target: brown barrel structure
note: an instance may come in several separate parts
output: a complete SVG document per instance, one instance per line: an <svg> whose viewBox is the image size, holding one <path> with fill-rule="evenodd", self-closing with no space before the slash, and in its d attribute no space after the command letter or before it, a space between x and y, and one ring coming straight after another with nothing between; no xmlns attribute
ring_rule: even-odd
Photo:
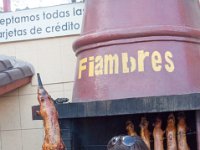
<svg viewBox="0 0 200 150"><path fill-rule="evenodd" d="M88 0L86 3L82 33L79 39L75 41L73 47L77 57L77 62L73 98L73 102L80 102L102 100L110 100L126 98L153 96L176 95L200 92L200 4L198 0Z"/></svg>

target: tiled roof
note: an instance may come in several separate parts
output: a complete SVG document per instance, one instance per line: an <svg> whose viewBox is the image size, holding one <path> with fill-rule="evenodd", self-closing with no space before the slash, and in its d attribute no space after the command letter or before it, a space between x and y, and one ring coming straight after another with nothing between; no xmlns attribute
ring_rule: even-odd
<svg viewBox="0 0 200 150"><path fill-rule="evenodd" d="M0 55L0 95L1 95L17 88L21 86L30 82L31 80L32 75L33 77L34 71L32 65L26 62L19 60L18 60L13 57L6 56L2 55ZM12 87L9 87L10 86Z"/></svg>

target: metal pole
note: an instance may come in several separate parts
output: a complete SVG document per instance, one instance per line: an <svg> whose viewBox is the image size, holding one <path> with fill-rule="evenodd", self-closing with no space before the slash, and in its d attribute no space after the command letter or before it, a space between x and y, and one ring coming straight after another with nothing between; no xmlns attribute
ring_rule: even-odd
<svg viewBox="0 0 200 150"><path fill-rule="evenodd" d="M6 12L7 12L11 11L11 7L10 0L3 0L3 11Z"/></svg>
<svg viewBox="0 0 200 150"><path fill-rule="evenodd" d="M197 111L196 112L196 131L197 129L196 133L197 132L196 136L197 140L197 150L200 150L200 110L199 110Z"/></svg>

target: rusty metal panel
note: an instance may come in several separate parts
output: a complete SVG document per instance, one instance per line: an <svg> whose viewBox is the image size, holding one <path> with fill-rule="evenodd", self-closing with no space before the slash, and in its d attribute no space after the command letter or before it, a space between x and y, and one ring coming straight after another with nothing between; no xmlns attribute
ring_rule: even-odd
<svg viewBox="0 0 200 150"><path fill-rule="evenodd" d="M200 10L198 0L189 1L187 0L169 0L165 1L153 0L149 1L143 0L112 0L107 1L101 0L88 0L86 4L86 12L85 16L82 36L74 43L74 50L77 56L77 63L74 90L73 93L73 101L76 102L102 100L108 100L137 97L154 96L196 93L200 92L200 73L199 69L200 63Z"/></svg>

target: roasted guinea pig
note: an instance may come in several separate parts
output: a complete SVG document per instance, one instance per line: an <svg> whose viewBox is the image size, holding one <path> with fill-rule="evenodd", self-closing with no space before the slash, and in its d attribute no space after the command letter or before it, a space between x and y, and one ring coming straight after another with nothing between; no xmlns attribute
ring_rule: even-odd
<svg viewBox="0 0 200 150"><path fill-rule="evenodd" d="M37 113L43 118L44 127L45 131L44 144L43 142L42 150L65 150L65 146L61 137L60 128L58 120L58 113L55 107L54 102L50 96L47 92L43 87L39 74L38 75L38 101L40 105L40 109Z"/></svg>
<svg viewBox="0 0 200 150"><path fill-rule="evenodd" d="M186 123L186 119L184 113L179 113L178 117L177 132L178 149L179 150L190 150L190 149L187 142L186 133L187 127Z"/></svg>
<svg viewBox="0 0 200 150"><path fill-rule="evenodd" d="M133 125L132 121L128 120L126 123L126 130L128 135L132 136L136 136L137 134L134 128L134 123Z"/></svg>
<svg viewBox="0 0 200 150"><path fill-rule="evenodd" d="M154 125L153 133L154 141L154 150L164 150L163 140L164 132L161 127L162 127L162 120L158 117L157 117L155 122Z"/></svg>
<svg viewBox="0 0 200 150"><path fill-rule="evenodd" d="M141 130L140 131L140 135L143 140L147 146L149 150L151 149L150 146L150 133L148 128L149 124L149 123L146 118L147 117L142 117L141 119L140 126Z"/></svg>
<svg viewBox="0 0 200 150"><path fill-rule="evenodd" d="M171 114L168 116L167 125L166 131L167 145L167 150L177 150L176 135L176 129L175 122L175 118L173 114Z"/></svg>

